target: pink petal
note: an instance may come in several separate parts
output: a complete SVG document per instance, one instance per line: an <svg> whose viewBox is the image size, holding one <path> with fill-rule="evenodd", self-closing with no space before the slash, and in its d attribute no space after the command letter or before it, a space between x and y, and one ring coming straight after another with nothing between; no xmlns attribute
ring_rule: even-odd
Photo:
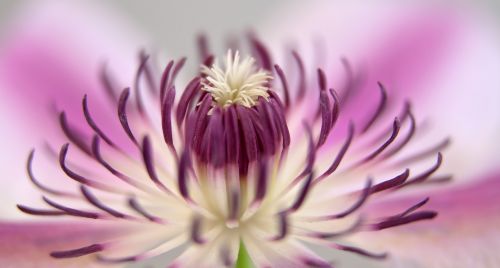
<svg viewBox="0 0 500 268"><path fill-rule="evenodd" d="M394 263L415 263L421 265L420 267L495 267L500 261L497 251L500 245L500 235L498 228L500 221L500 171L477 179L473 182L427 193L423 193L404 198L397 198L373 205L365 211L375 217L388 216L403 211L417 201L429 196L431 197L429 203L422 209L439 211L438 217L432 220L371 233L358 237L366 244L372 243L376 247L385 249L392 253L392 259Z"/></svg>
<svg viewBox="0 0 500 268"><path fill-rule="evenodd" d="M105 226L98 226L92 225L87 222L79 222L53 223L49 222L41 223L30 223L2 222L0 225L0 256L2 267L14 267L18 268L39 267L102 267L93 262L95 260L92 255L84 257L63 260L50 257L50 252L61 250L69 250L91 245L108 237L118 232L117 227Z"/></svg>
<svg viewBox="0 0 500 268"><path fill-rule="evenodd" d="M52 134L55 126L49 122L54 121L54 112L66 111L68 117L78 126L86 126L82 113L81 102L84 94L89 94L89 104L93 110L95 117L100 118L103 124L116 121L111 110L107 109L109 105L102 85L99 80L99 69L105 60L112 66L118 66L113 70L120 75L116 78L128 83L135 68L134 55L138 48L138 42L122 29L129 29L111 14L90 5L55 2L38 3L26 6L26 10L19 14L4 38L1 51L0 71L0 81L2 85L2 99L6 100L11 114L16 114L17 119L24 119L23 126L31 130L37 128L37 135L47 138L47 134ZM120 91L123 85L119 84L116 90Z"/></svg>
<svg viewBox="0 0 500 268"><path fill-rule="evenodd" d="M265 25L263 39L267 41L277 53L284 50L283 40L297 40L295 47L303 54L312 78L316 67L321 66L329 72L328 85L341 92L345 78L345 73L339 59L344 56L350 60L354 70L366 72L364 86L360 87L358 97L352 100L353 105L342 112L335 133L346 126L351 117L362 124L377 105L380 98L375 81L382 81L387 88L389 97L389 108L385 114L387 118L396 116L403 105L402 101L407 98L412 102L413 110L418 123L429 120L432 131L425 139L429 145L449 136L453 139L443 167L444 171L453 171L465 175L457 179L467 178L497 165L500 152L496 146L491 146L498 134L500 108L498 104L500 79L496 74L500 65L498 26L492 24L486 13L463 9L461 5L430 5L419 2L401 4L392 2L362 3L333 1L328 3L312 2L308 5L300 4L288 6L273 22L273 26ZM317 84L314 80L310 89L317 89Z"/></svg>
<svg viewBox="0 0 500 268"><path fill-rule="evenodd" d="M130 27L118 17L102 8L79 2L46 1L26 3L2 36L0 52L0 118L3 132L0 144L9 154L2 154L2 165L3 175L0 185L9 184L11 179L16 179L16 186L10 192L14 197L5 197L6 201L15 198L17 194L31 188L26 179L24 166L27 155L32 147L42 145L46 139L57 147L68 140L62 134L57 118L59 112L64 110L70 123L83 131L89 139L91 132L84 118L82 110L82 99L84 94L88 94L88 105L93 118L108 136L112 136L119 145L126 140L116 114L116 107L111 105L99 80L99 69L105 61L114 77L119 92L125 84L129 85L136 67L136 53L140 47L135 34L129 32ZM15 213L15 205L8 202L1 210Z"/></svg>

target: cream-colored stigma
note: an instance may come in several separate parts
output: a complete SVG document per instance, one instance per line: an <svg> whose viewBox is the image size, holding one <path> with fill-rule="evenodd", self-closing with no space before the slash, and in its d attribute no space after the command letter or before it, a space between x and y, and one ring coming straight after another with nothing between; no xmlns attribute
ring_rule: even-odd
<svg viewBox="0 0 500 268"><path fill-rule="evenodd" d="M255 105L260 96L267 100L269 97L267 84L273 78L269 73L261 69L257 69L254 58L248 56L241 60L238 50L234 54L229 50L226 56L224 69L219 66L216 61L212 67L202 66L202 73L206 75L206 79L202 85L202 89L208 92L213 96L214 104L224 108L234 104L242 105L249 108Z"/></svg>

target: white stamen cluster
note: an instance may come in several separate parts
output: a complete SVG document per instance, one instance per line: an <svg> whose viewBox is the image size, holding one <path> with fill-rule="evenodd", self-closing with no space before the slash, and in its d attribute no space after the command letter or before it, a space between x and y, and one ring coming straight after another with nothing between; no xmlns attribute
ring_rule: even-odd
<svg viewBox="0 0 500 268"><path fill-rule="evenodd" d="M255 65L255 59L249 56L240 61L240 56L238 50L233 54L230 49L226 56L224 69L219 66L216 61L211 67L202 66L202 73L206 75L206 79L203 83L202 89L208 92L212 95L214 101L214 105L224 108L234 104L238 104L249 108L255 105L260 96L267 100L269 96L267 92L268 88L267 85L272 78L269 73L261 69L257 69Z"/></svg>

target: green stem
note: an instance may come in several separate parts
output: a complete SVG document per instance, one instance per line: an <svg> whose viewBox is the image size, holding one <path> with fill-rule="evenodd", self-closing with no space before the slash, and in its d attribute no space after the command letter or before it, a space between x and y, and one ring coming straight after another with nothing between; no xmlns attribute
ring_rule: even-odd
<svg viewBox="0 0 500 268"><path fill-rule="evenodd" d="M254 267L245 246L244 246L243 242L240 242L239 252L238 254L238 258L236 262L235 268L252 268Z"/></svg>

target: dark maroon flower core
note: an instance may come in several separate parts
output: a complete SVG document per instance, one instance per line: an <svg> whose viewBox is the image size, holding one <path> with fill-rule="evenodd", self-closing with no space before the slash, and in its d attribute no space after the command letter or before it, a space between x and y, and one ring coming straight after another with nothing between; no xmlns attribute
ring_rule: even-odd
<svg viewBox="0 0 500 268"><path fill-rule="evenodd" d="M189 115L190 119L186 127L186 133L191 133L189 144L200 162L209 164L214 167L223 167L227 164L237 164L241 175L247 174L249 164L266 156L270 156L288 147L290 143L290 136L284 114L284 107L277 95L271 92L268 100L260 97L256 105L250 108L237 104L233 104L225 108L211 106L213 100L210 94L203 92L200 97L199 106Z"/></svg>

